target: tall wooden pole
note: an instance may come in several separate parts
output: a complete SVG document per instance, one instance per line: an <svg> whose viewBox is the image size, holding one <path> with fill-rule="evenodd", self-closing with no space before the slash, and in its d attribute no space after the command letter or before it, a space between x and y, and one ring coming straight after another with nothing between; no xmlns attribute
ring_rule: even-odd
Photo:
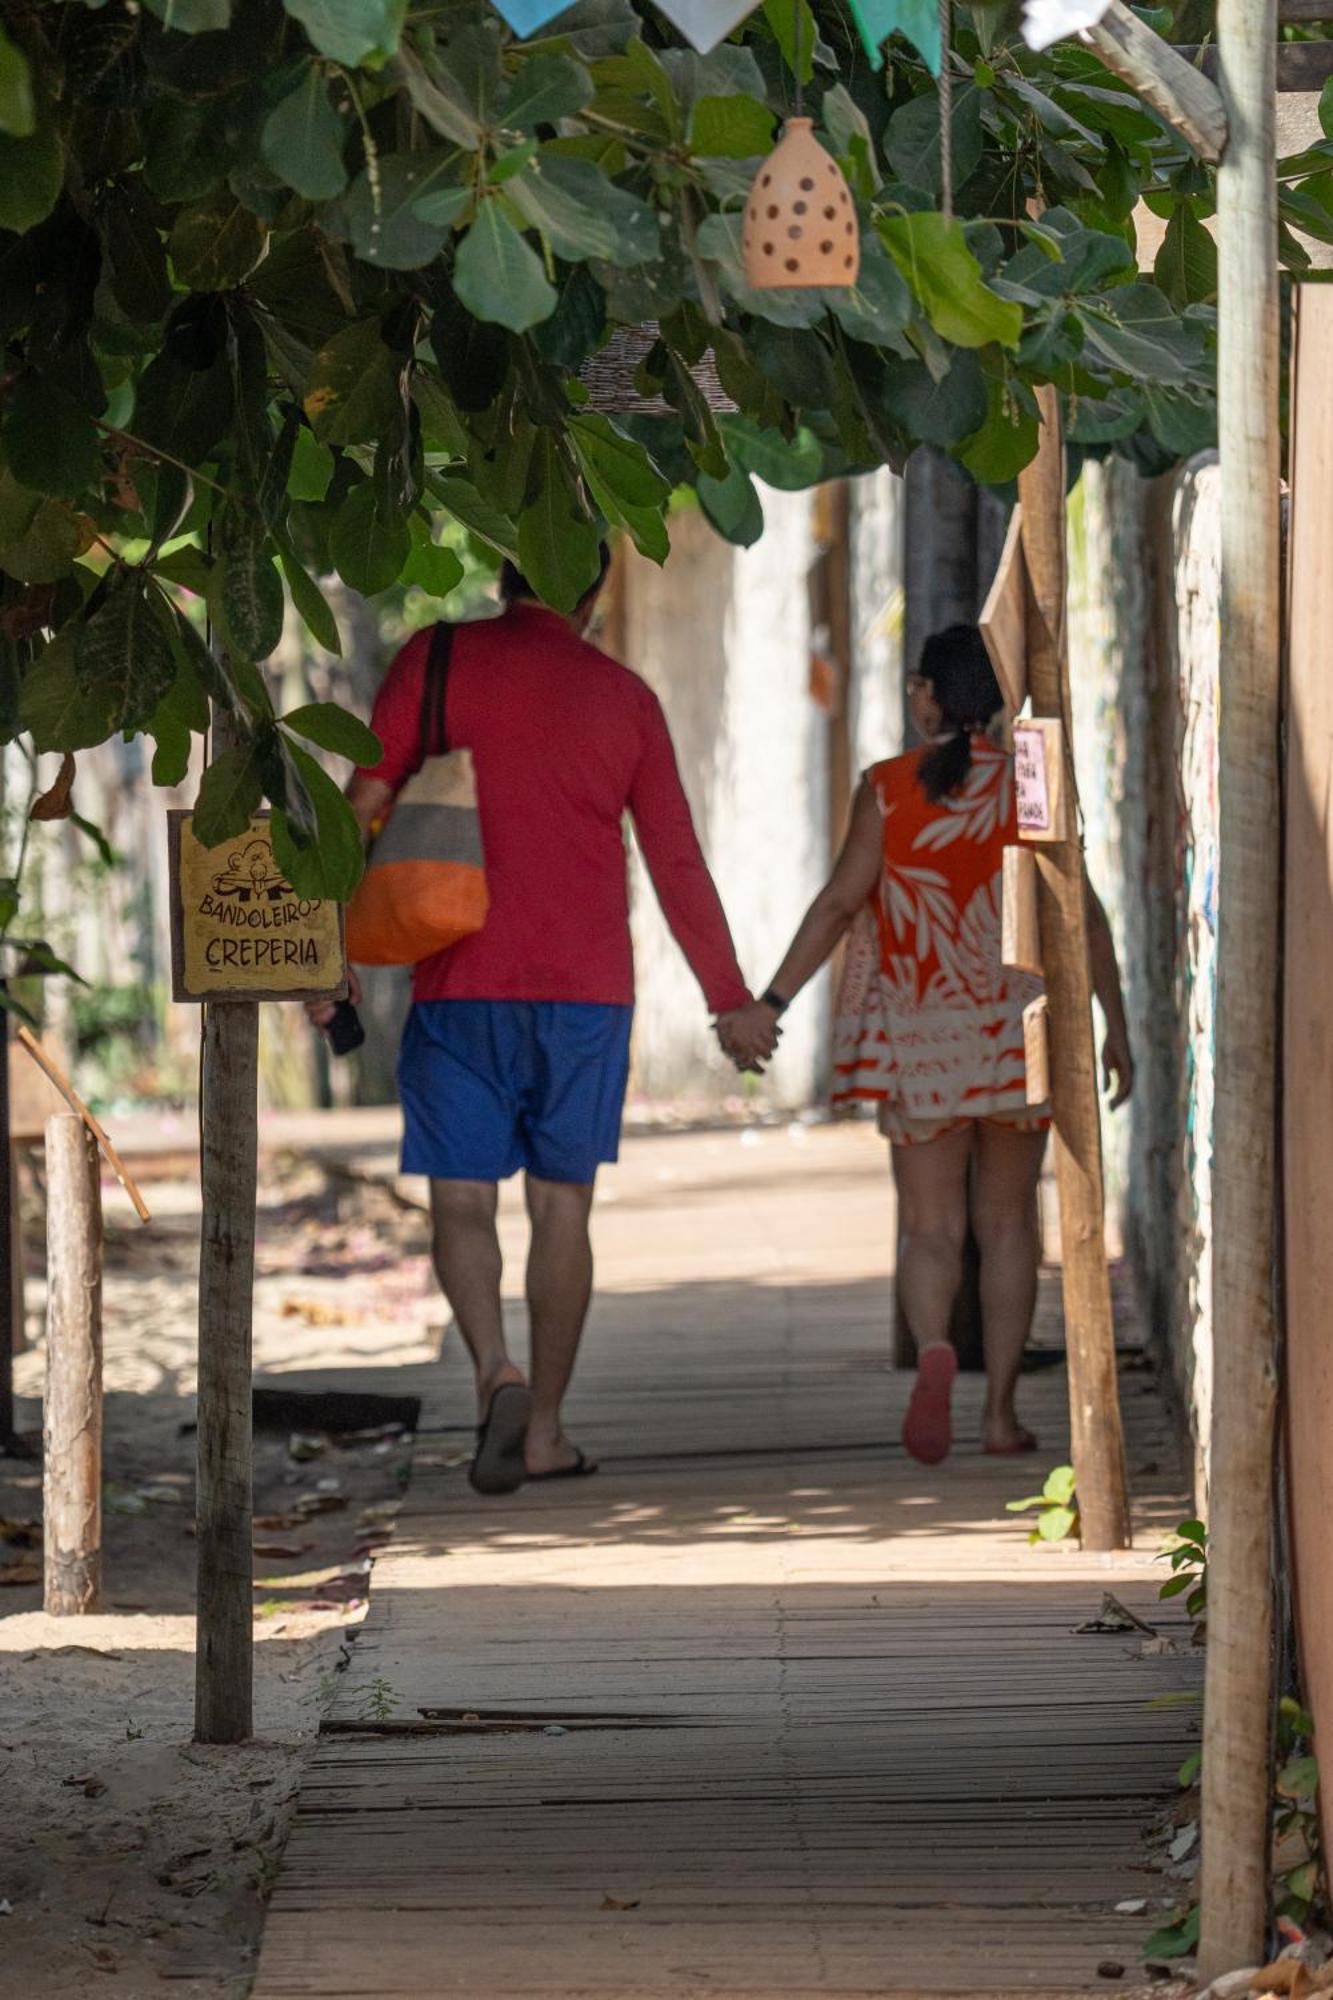
<svg viewBox="0 0 1333 2000"><path fill-rule="evenodd" d="M248 1740L253 1728L252 1385L252 1332L257 1160L258 1005L251 1001L210 1002L202 1029L201 1130L202 1219L198 1313L197 1544L198 1554L195 1737L202 1742L224 1743ZM215 724L214 749L225 747L221 730Z"/></svg>
<svg viewBox="0 0 1333 2000"><path fill-rule="evenodd" d="M44 1610L55 1615L86 1614L100 1609L101 1583L102 1356L102 1214L97 1144L77 1113L54 1113L46 1126L48 1286L46 1382L44 1405Z"/></svg>
<svg viewBox="0 0 1333 2000"><path fill-rule="evenodd" d="M1272 1604L1271 1551L1275 1406L1274 1206L1277 977L1279 938L1280 471L1277 204L1275 170L1276 0L1218 0L1220 79L1230 134L1218 179L1221 538L1218 939L1213 1186L1213 1398L1209 1484L1210 1570L1202 1798L1200 1975L1204 1979L1263 1960L1268 1914Z"/></svg>
<svg viewBox="0 0 1333 2000"><path fill-rule="evenodd" d="M1056 391L1040 390L1042 425L1038 456L1020 476L1024 555L1028 576L1028 681L1034 715L1060 718L1065 739L1065 783L1071 823L1069 839L1036 846L1042 950L1047 992L1073 1458L1084 1546L1097 1551L1128 1547L1131 1533L1115 1353L1114 1328L1104 1233L1104 1191L1082 844L1077 825L1077 795L1072 756L1071 704L1065 634L1065 464Z"/></svg>

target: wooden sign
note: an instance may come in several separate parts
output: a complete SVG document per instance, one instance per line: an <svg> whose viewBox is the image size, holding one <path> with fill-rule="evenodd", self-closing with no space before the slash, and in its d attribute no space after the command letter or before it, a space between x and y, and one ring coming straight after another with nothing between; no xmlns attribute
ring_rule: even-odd
<svg viewBox="0 0 1333 2000"><path fill-rule="evenodd" d="M1064 733L1058 718L1025 718L1013 726L1014 764L1018 827L1021 840L1037 842L1057 842L1069 838L1064 773Z"/></svg>
<svg viewBox="0 0 1333 2000"><path fill-rule="evenodd" d="M348 987L341 904L299 896L281 873L273 854L267 813L256 816L245 833L219 847L205 848L193 835L190 812L169 812L173 997L178 1001L291 1001L344 996Z"/></svg>
<svg viewBox="0 0 1333 2000"><path fill-rule="evenodd" d="M1016 506L1012 512L999 566L979 619L980 630L1003 694L1008 716L1016 715L1027 699L1027 574L1022 542L1021 510Z"/></svg>
<svg viewBox="0 0 1333 2000"><path fill-rule="evenodd" d="M1044 967L1041 954L1038 908L1037 863L1029 846L1008 846L1003 850L1001 908L1001 961L1004 966L1044 977Z"/></svg>
<svg viewBox="0 0 1333 2000"><path fill-rule="evenodd" d="M1026 1102L1032 1106L1046 1105L1051 1097L1049 1047L1048 1002L1046 994L1042 993L1029 1002L1023 1013L1024 1046L1026 1081Z"/></svg>

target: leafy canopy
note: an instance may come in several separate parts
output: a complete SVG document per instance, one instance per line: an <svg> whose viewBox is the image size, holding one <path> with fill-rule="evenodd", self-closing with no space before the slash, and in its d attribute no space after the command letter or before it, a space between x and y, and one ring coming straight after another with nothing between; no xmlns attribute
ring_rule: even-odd
<svg viewBox="0 0 1333 2000"><path fill-rule="evenodd" d="M922 440L951 452L981 481L1005 486L1036 450L1035 384L1059 385L1074 453L1120 450L1154 471L1209 439L1214 260L1206 228L1210 183L1163 125L1079 46L1031 56L980 9L956 10L950 147L956 215L939 212L943 165L936 85L915 50L895 37L878 72L831 0L803 16L772 0L707 57L680 45L648 4L584 0L523 43L476 0L55 0L6 10L0 71L0 736L71 752L121 732L151 736L158 780L179 780L212 703L228 714L233 745L206 776L199 812L222 839L268 798L283 859L305 893L349 894L361 862L335 789L305 744L366 755L365 740L305 711L279 718L263 672L291 605L321 646L337 649L337 626L317 580L335 573L366 594L408 579L444 597L461 571L433 530L447 514L493 556L515 556L552 605L570 607L595 574L598 532L609 525L661 561L672 489L692 485L718 532L746 543L763 527L756 478L781 488L902 462ZM852 291L751 292L740 267L739 218L756 164L791 105L799 46L809 111L852 183L864 245L860 281ZM619 328L655 328L636 386L658 415L598 409L580 373ZM1138 271L1131 214L1145 196L1169 221L1155 274ZM1322 157L1289 178L1308 208L1333 179ZM695 378L709 356L735 413L717 416Z"/></svg>

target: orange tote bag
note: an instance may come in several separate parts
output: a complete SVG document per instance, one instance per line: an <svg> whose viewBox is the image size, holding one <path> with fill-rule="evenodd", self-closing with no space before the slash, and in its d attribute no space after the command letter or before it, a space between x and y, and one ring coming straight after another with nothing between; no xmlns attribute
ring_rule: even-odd
<svg viewBox="0 0 1333 2000"><path fill-rule="evenodd" d="M473 760L470 750L448 748L446 721L447 686L454 627L441 623L434 627L421 703L421 758L416 772L405 782L369 852L365 872L346 914L348 958L359 964L417 964L482 928L489 908Z"/></svg>

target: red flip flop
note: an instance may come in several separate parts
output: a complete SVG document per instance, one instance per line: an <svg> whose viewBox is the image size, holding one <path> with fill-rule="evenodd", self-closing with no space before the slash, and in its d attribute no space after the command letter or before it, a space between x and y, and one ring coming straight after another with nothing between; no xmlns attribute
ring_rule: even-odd
<svg viewBox="0 0 1333 2000"><path fill-rule="evenodd" d="M950 1402L952 1386L958 1369L957 1355L951 1344L939 1343L926 1349L919 1361L915 1382L902 1430L902 1442L908 1453L919 1462L929 1465L940 1464L949 1454L952 1442Z"/></svg>

